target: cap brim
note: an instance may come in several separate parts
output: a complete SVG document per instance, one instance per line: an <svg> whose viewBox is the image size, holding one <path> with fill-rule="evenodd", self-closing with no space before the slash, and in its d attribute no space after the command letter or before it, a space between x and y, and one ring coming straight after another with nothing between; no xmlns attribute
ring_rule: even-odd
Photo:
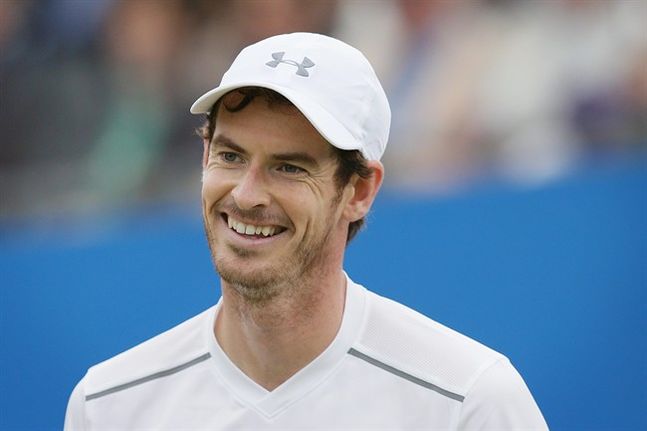
<svg viewBox="0 0 647 431"><path fill-rule="evenodd" d="M361 150L363 145L339 122L325 109L319 104L291 89L273 84L253 82L246 82L221 86L209 91L196 100L189 110L193 114L204 114L209 113L215 103L223 96L229 92L238 88L247 87L263 87L277 92L285 97L296 106L299 110L322 136L327 141L332 145L343 150Z"/></svg>

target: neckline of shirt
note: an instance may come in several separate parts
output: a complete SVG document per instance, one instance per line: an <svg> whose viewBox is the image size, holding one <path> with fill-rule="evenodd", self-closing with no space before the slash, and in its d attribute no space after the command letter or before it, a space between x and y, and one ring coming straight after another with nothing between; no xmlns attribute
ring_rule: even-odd
<svg viewBox="0 0 647 431"><path fill-rule="evenodd" d="M204 332L206 344L211 356L214 371L233 396L242 403L269 418L278 414L312 390L328 378L342 361L358 336L364 317L366 294L365 288L355 283L346 275L346 296L343 316L340 328L335 338L331 343L320 355L274 390L269 391L256 383L245 374L232 362L219 345L213 331L215 320L221 306L222 298L214 308L214 312L204 321Z"/></svg>

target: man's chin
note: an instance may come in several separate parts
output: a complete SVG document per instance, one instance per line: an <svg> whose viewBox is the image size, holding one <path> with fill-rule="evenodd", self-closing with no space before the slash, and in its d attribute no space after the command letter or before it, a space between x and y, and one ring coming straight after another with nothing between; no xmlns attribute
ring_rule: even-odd
<svg viewBox="0 0 647 431"><path fill-rule="evenodd" d="M233 255L235 255L237 258L244 259L252 258L259 254L258 253L258 252L248 248L239 247L231 244L227 244L226 248L227 247Z"/></svg>
<svg viewBox="0 0 647 431"><path fill-rule="evenodd" d="M285 274L273 268L251 268L232 262L224 261L224 259L216 261L216 269L223 281L227 283L230 287L248 301L254 303L265 302L275 297L279 294L279 286L285 284Z"/></svg>

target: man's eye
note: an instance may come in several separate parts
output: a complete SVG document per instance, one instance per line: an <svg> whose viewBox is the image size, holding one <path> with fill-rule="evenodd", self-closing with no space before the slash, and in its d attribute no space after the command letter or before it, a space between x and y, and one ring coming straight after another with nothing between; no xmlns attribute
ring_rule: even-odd
<svg viewBox="0 0 647 431"><path fill-rule="evenodd" d="M228 162L234 162L238 161L239 157L236 153L230 152L224 152L220 154L220 157L223 161Z"/></svg>
<svg viewBox="0 0 647 431"><path fill-rule="evenodd" d="M280 166L279 170L285 173L291 174L295 174L299 173L304 172L304 170L296 166L288 164L285 164Z"/></svg>

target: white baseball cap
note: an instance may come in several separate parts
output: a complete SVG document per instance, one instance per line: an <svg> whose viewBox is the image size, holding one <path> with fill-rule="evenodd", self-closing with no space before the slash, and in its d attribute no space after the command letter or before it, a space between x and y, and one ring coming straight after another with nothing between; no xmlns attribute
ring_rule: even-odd
<svg viewBox="0 0 647 431"><path fill-rule="evenodd" d="M251 45L243 49L223 76L219 86L202 95L190 108L192 114L204 114L209 112L217 101L227 93L237 88L252 86L267 88L282 94L296 106L317 130L331 145L344 150L359 150L367 160L379 160L383 154L388 140L391 116L389 104L383 89L369 62L360 51L341 41L324 35L309 33L294 33L274 36Z"/></svg>

